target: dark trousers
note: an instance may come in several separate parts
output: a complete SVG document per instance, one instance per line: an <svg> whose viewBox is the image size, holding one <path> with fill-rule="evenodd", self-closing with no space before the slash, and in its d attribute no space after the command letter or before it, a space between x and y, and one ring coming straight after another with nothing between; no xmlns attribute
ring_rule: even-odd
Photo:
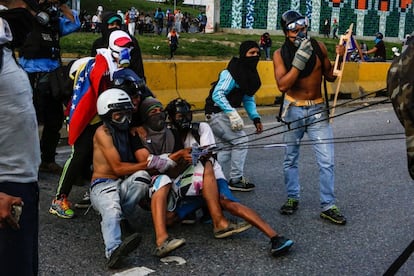
<svg viewBox="0 0 414 276"><path fill-rule="evenodd" d="M43 125L42 135L40 140L41 154L41 160L46 163L55 162L56 148L59 142L60 136L60 131L62 127L64 118L62 101L55 98L52 94L50 84L48 78L48 73L30 73L29 76L33 91L33 96L34 104L39 125Z"/></svg>
<svg viewBox="0 0 414 276"><path fill-rule="evenodd" d="M21 197L24 203L21 216L19 221L20 229L15 231L9 227L0 230L0 275L14 275L25 276L38 274L38 239L39 217L39 188L37 182L29 183L22 183L4 182L0 184L0 191L16 197Z"/></svg>
<svg viewBox="0 0 414 276"><path fill-rule="evenodd" d="M74 184L82 185L82 181L86 180L90 181L92 176L92 172L91 168L93 161L93 137L97 128L102 124L98 123L93 125L88 125L85 129L77 139L72 149L72 153L68 160L66 161L63 172L60 178L58 187L56 195L58 199L61 194L63 194L68 196Z"/></svg>

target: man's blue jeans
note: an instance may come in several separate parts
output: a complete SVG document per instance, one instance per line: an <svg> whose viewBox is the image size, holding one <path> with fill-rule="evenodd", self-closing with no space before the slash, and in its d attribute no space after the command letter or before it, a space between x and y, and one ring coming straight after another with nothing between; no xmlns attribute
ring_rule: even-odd
<svg viewBox="0 0 414 276"><path fill-rule="evenodd" d="M136 220L138 216L138 212L139 208L138 204L143 198L147 197L149 184L151 179L149 175L146 171L139 171L124 180L119 179L115 180L109 179L92 187L90 197L92 205L100 214L102 219L101 224L101 230L105 245L105 254L108 259L112 253L122 242L121 235L120 220L125 218L131 220Z"/></svg>
<svg viewBox="0 0 414 276"><path fill-rule="evenodd" d="M248 138L243 130L237 131L233 131L231 128L231 124L228 116L223 112L212 114L208 122L213 132L216 139L216 143L219 148L223 148L218 153L218 160L221 166L227 169L230 164L230 179L237 180L244 175L244 167L246 158L248 151Z"/></svg>
<svg viewBox="0 0 414 276"><path fill-rule="evenodd" d="M300 187L298 169L298 164L300 143L306 131L311 141L319 168L320 200L322 211L329 209L335 204L334 185L334 157L333 132L328 120L326 109L324 104L320 104L309 106L300 107L292 106L288 106L290 102L285 100L284 105L287 110L286 114L283 119L287 122L291 122L290 126L291 130L287 131L287 126L285 127L284 142L288 145L286 149L283 165L284 169L284 177L288 198L300 199Z"/></svg>

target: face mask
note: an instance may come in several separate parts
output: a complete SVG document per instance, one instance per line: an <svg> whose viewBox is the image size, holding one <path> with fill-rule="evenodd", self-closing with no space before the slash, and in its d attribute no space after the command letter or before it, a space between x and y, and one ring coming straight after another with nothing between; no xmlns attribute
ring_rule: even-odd
<svg viewBox="0 0 414 276"><path fill-rule="evenodd" d="M191 127L192 117L192 112L187 112L189 113L183 113L181 119L175 121L176 126L180 129L189 129Z"/></svg>
<svg viewBox="0 0 414 276"><path fill-rule="evenodd" d="M376 38L374 40L375 44L379 43L381 40L382 39Z"/></svg>
<svg viewBox="0 0 414 276"><path fill-rule="evenodd" d="M124 48L119 52L112 50L112 56L116 59L118 60L118 67L128 67L130 63L130 49L128 48Z"/></svg>
<svg viewBox="0 0 414 276"><path fill-rule="evenodd" d="M131 112L119 112L119 115L117 116L113 116L116 114L112 114L112 117L109 123L115 128L119 130L124 131L129 129L129 125L131 121Z"/></svg>
<svg viewBox="0 0 414 276"><path fill-rule="evenodd" d="M162 112L160 113L154 114L149 116L146 123L149 128L155 131L161 131L165 126L165 122L166 116L164 112Z"/></svg>
<svg viewBox="0 0 414 276"><path fill-rule="evenodd" d="M299 47L303 40L304 41L307 37L306 32L305 32L299 31L301 32L298 32L296 37L294 41L294 43L295 47Z"/></svg>

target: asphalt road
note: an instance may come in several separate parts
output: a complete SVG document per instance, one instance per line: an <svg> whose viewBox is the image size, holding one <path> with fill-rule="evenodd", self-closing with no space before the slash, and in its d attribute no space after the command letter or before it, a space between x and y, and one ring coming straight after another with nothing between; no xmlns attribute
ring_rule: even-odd
<svg viewBox="0 0 414 276"><path fill-rule="evenodd" d="M177 225L169 230L171 235L186 238L187 242L185 246L175 251L173 255L184 259L186 264L166 263L151 255L154 245L154 235L150 213L142 211L141 221L137 222L138 230L143 239L139 247L127 258L123 269L109 270L105 268L104 248L100 227L100 216L92 209L86 215L76 209L77 217L70 220L60 219L49 214L48 209L56 188L58 176L46 174L40 174L40 275L112 275L128 269L148 268L155 272L149 275L381 275L413 239L414 218L412 212L414 208L414 183L408 175L403 130L392 109L390 103L367 108L362 101L356 106L337 108L336 115L358 107L363 109L335 118L333 122L335 136L336 186L337 204L349 220L345 226L334 225L319 218L318 172L311 146L302 146L300 161L300 175L302 184L300 208L296 214L288 217L280 215L278 211L285 200L282 167L283 149L268 145L280 143L281 135L273 114L265 115L263 119L266 130L264 134L250 137L250 147L246 167L246 176L258 187L250 193L236 193L243 203L255 209L279 232L296 242L288 255L278 258L269 255L270 241L258 230L253 228L245 232L223 240L214 239L211 225L199 223L195 225ZM414 275L414 256L400 270L399 275ZM70 153L69 146L60 146L58 150L58 162L63 164ZM74 202L80 199L87 187L74 187L69 199ZM246 120L248 134L253 132L252 125ZM132 275L141 275L136 270Z"/></svg>

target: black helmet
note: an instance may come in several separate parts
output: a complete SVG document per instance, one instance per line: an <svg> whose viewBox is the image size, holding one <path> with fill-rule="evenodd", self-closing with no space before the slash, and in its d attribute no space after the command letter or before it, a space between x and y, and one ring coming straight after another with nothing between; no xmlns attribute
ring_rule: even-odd
<svg viewBox="0 0 414 276"><path fill-rule="evenodd" d="M375 38L382 39L383 39L383 34L381 32L377 32L375 36L377 37Z"/></svg>
<svg viewBox="0 0 414 276"><path fill-rule="evenodd" d="M307 26L307 23L305 17L298 12L297 11L289 10L282 14L281 20L280 23L282 28L285 34L288 30L292 30L296 28L296 24L292 25L294 26L289 27L289 25L293 23L297 23L298 25L302 25Z"/></svg>
<svg viewBox="0 0 414 276"><path fill-rule="evenodd" d="M118 88L123 90L131 97L141 96L144 92L146 88L146 86L145 81L141 78L132 70L128 68L124 68L122 69L117 71L113 73L114 87Z"/></svg>
<svg viewBox="0 0 414 276"><path fill-rule="evenodd" d="M191 127L192 117L191 105L185 100L181 98L177 98L170 102L165 109L171 121L174 126L180 129L188 129ZM176 114L177 114L179 113L181 114L181 118L177 120L176 118Z"/></svg>

